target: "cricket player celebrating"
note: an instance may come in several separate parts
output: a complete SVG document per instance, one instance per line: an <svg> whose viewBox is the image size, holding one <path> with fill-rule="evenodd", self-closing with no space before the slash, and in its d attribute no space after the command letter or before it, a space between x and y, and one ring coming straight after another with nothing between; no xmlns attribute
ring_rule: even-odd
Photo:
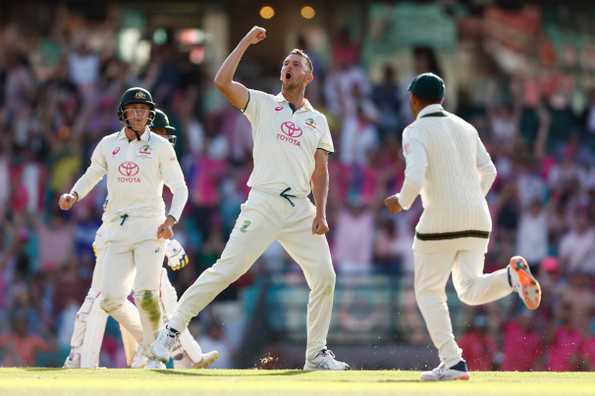
<svg viewBox="0 0 595 396"><path fill-rule="evenodd" d="M484 304L500 299L514 291L518 292L526 307L533 310L539 306L541 298L540 286L531 273L525 259L519 256L512 257L507 267L489 274L483 274L484 260L492 225L487 203L485 198L496 177L496 169L475 128L454 114L446 112L441 105L444 95L445 87L441 77L431 73L425 73L416 77L410 85L410 106L417 119L405 129L403 135L403 151L406 161L405 179L400 192L385 199L385 204L393 214L409 208L420 193L424 210L417 226L414 243L415 277L414 285L417 302L434 345L438 350L441 364L433 370L423 373L421 379L429 381L469 379L467 365L454 338L446 300L445 287L451 272L454 286L461 301L470 305Z"/></svg>
<svg viewBox="0 0 595 396"><path fill-rule="evenodd" d="M309 287L307 343L305 370L344 370L350 368L346 363L335 360L333 353L326 348L326 339L330 323L335 283L335 275L325 234L329 231L325 214L328 189L328 153L333 151L333 145L326 118L312 107L304 97L306 87L313 79L312 65L307 55L300 50L294 50L284 59L281 71L282 91L276 96L248 88L232 79L245 50L267 38L265 29L255 26L245 36L221 66L215 78L215 84L232 105L243 111L252 126L254 168L248 182L251 191L247 200L244 204L221 257L213 266L204 272L182 296L176 312L165 329L161 331L151 350L156 357L165 361L181 330L185 329L191 318L195 316L224 289L247 271L270 244L277 239L302 269ZM315 206L307 197L312 189Z"/></svg>
<svg viewBox="0 0 595 396"><path fill-rule="evenodd" d="M83 303L76 316L71 342L71 350L64 364L64 368L94 368L98 366L100 351L108 315L99 306L106 246L104 234L104 223L96 233L96 238L93 244L93 251L96 257L96 263L93 274L91 286ZM201 347L187 330L180 336L180 342L174 354L174 368L202 368L207 367L219 358L218 351L203 353ZM123 322L136 324L129 330L120 325L128 367L136 368L145 367L146 359L143 348L138 346L142 343L142 328L136 307L126 299L124 303L133 307L123 310L124 314L136 313ZM163 268L161 272L159 299L165 318L172 314L177 304L177 294L167 275L167 271ZM174 239L167 241L166 256L168 265L174 272L183 268L189 263L188 257L180 243ZM175 128L169 124L168 116L160 109L155 109L155 117L152 122L151 130L168 140L172 145L176 142ZM132 290L132 282L128 283L127 289Z"/></svg>
<svg viewBox="0 0 595 396"><path fill-rule="evenodd" d="M103 232L106 244L102 287L101 308L128 329L134 329L134 339L140 339L138 330L130 320L136 314L130 311L132 307L125 303L129 290L130 279L134 279L133 290L142 329L142 346L149 348L161 323L161 310L158 295L161 270L167 241L173 237L172 227L179 219L188 197L188 190L174 150L168 140L150 131L148 126L154 118L155 104L150 93L142 88L135 87L123 92L117 115L125 124L121 130L103 138L93 152L90 165L83 176L77 181L69 193L62 194L58 202L61 209L68 210L80 199L84 198L103 176L107 175L108 202L105 209ZM165 216L165 204L162 197L164 183L172 191L173 197L169 214ZM163 363L149 359L146 368L164 368Z"/></svg>

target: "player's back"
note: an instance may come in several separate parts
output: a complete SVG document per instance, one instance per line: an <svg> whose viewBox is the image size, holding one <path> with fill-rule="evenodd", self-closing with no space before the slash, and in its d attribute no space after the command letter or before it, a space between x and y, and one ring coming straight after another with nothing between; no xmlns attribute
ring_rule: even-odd
<svg viewBox="0 0 595 396"><path fill-rule="evenodd" d="M424 185L421 194L424 211L418 227L418 232L427 233L457 232L472 230L491 231L491 221L488 208L481 186L481 179L478 167L478 150L483 149L475 128L454 114L443 112L443 116L423 117L413 123L411 132L423 145L426 151L428 163Z"/></svg>

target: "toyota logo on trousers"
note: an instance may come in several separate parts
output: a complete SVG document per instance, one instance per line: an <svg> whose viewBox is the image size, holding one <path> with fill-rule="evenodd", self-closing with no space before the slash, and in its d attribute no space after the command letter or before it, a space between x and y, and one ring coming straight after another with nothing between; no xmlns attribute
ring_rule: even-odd
<svg viewBox="0 0 595 396"><path fill-rule="evenodd" d="M294 123L290 121L286 121L281 124L281 132L287 136L291 138L297 138L302 136L303 132L301 128L300 128Z"/></svg>
<svg viewBox="0 0 595 396"><path fill-rule="evenodd" d="M128 177L132 177L136 176L139 172L139 166L135 163L130 161L126 161L126 162L121 163L118 168L119 173L123 176Z"/></svg>

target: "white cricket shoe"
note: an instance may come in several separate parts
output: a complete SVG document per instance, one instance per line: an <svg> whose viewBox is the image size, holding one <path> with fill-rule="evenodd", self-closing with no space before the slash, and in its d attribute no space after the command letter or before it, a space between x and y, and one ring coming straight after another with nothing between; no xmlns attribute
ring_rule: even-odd
<svg viewBox="0 0 595 396"><path fill-rule="evenodd" d="M67 356L63 365L63 368L68 369L80 368L80 354L76 353L72 353Z"/></svg>
<svg viewBox="0 0 595 396"><path fill-rule="evenodd" d="M215 350L216 351L211 351L206 353L202 353L200 362L194 364L193 368L198 369L202 368L206 368L208 367L216 361L220 356L219 352Z"/></svg>
<svg viewBox="0 0 595 396"><path fill-rule="evenodd" d="M163 362L167 362L169 360L172 350L178 341L178 334L171 331L167 325L165 328L160 331L155 341L151 347L149 356L152 358L157 359Z"/></svg>
<svg viewBox="0 0 595 396"><path fill-rule="evenodd" d="M445 367L444 363L442 363L437 367L430 371L422 372L421 381L439 381L462 380L469 380L469 375L466 362L462 360L455 365L449 368Z"/></svg>
<svg viewBox="0 0 595 396"><path fill-rule="evenodd" d="M166 364L161 361L157 359L148 359L146 365L143 367L146 369L166 369Z"/></svg>
<svg viewBox="0 0 595 396"><path fill-rule="evenodd" d="M313 359L307 359L304 366L303 370L307 371L326 370L350 370L350 367L347 363L336 360L333 352L325 348L320 351Z"/></svg>
<svg viewBox="0 0 595 396"><path fill-rule="evenodd" d="M518 293L525 306L530 310L534 310L538 308L541 301L541 290L540 285L536 278L533 276L525 259L520 256L515 256L510 259L508 267L508 271L510 278L512 288Z"/></svg>
<svg viewBox="0 0 595 396"><path fill-rule="evenodd" d="M133 368L144 368L147 363L148 359L145 353L145 348L141 345L139 345L133 358L130 367Z"/></svg>

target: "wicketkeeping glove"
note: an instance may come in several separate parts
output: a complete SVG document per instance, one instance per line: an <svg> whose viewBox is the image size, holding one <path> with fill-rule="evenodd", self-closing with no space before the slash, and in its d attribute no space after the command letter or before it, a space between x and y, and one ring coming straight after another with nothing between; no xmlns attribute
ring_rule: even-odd
<svg viewBox="0 0 595 396"><path fill-rule="evenodd" d="M166 250L167 264L173 271L177 271L185 267L189 263L189 259L184 249L181 245L176 239L173 239L168 242Z"/></svg>

